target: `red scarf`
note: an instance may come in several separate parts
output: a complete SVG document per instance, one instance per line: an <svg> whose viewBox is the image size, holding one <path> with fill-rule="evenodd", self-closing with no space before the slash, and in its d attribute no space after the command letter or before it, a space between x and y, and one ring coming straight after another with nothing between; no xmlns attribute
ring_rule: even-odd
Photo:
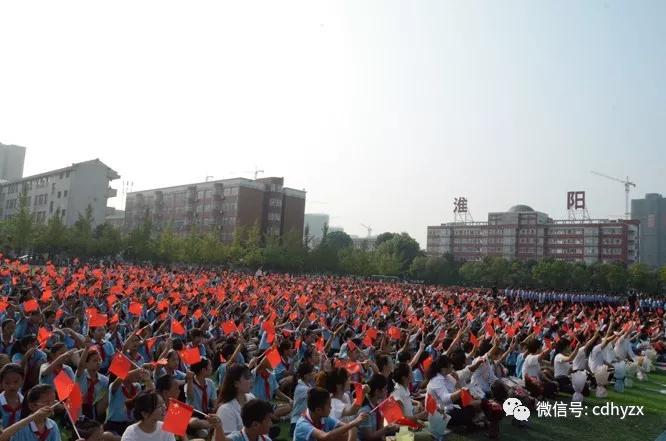
<svg viewBox="0 0 666 441"><path fill-rule="evenodd" d="M103 364L106 360L106 353L104 347L103 340L102 342L97 344L97 345L99 348L100 356Z"/></svg>
<svg viewBox="0 0 666 441"><path fill-rule="evenodd" d="M44 430L40 432L41 431L37 431L33 432L35 434L39 441L46 441L50 433L50 429L49 429L45 426Z"/></svg>
<svg viewBox="0 0 666 441"><path fill-rule="evenodd" d="M270 384L268 378L270 377L270 373L266 370L264 369L260 371L260 375L262 378L264 382L264 387L266 396L266 400L270 401L271 399L271 391Z"/></svg>
<svg viewBox="0 0 666 441"><path fill-rule="evenodd" d="M206 412L208 412L208 404L207 385L205 380L204 378L203 386L201 385L196 381L193 382L195 386L199 388L201 393L202 397L201 401L202 407L201 411Z"/></svg>
<svg viewBox="0 0 666 441"><path fill-rule="evenodd" d="M319 430L323 430L323 425L321 424L321 420L320 418L318 423L315 423L310 417L307 411L302 414L302 415L312 426Z"/></svg>
<svg viewBox="0 0 666 441"><path fill-rule="evenodd" d="M88 377L88 384L86 398L86 404L90 405L94 405L95 387L98 382L98 378L96 375L95 378Z"/></svg>
<svg viewBox="0 0 666 441"><path fill-rule="evenodd" d="M2 408L6 413L10 414L9 419L8 421L10 425L16 422L17 420L17 415L21 410L22 407L20 402L16 408L13 407L7 403L2 406Z"/></svg>

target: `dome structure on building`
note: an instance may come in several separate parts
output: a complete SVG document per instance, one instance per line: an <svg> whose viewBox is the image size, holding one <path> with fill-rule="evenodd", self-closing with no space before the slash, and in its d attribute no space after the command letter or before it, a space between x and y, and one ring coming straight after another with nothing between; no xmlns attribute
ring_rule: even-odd
<svg viewBox="0 0 666 441"><path fill-rule="evenodd" d="M526 205L520 204L518 205L512 206L509 210L509 212L513 213L528 212L534 212L534 210L530 207Z"/></svg>

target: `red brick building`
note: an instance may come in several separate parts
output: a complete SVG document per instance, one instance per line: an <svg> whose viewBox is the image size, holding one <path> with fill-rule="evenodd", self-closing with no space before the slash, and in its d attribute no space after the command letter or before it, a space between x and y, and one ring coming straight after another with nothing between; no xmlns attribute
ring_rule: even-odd
<svg viewBox="0 0 666 441"><path fill-rule="evenodd" d="M231 242L237 229L257 225L264 236L280 236L292 231L302 237L303 229L306 191L283 187L284 178L269 177L254 180L239 178L214 181L128 193L126 201L124 229L130 231L142 223L148 215L157 231L170 226L176 234L187 234L193 230L201 232L215 232L222 242Z"/></svg>
<svg viewBox="0 0 666 441"><path fill-rule="evenodd" d="M630 264L638 261L639 222L635 220L552 220L547 214L535 211L526 205L517 205L505 212L489 213L487 222L450 223L427 227L427 254L433 256L452 254L457 261L481 260L484 256L499 256L507 259L536 260L547 258L587 263L619 261Z"/></svg>

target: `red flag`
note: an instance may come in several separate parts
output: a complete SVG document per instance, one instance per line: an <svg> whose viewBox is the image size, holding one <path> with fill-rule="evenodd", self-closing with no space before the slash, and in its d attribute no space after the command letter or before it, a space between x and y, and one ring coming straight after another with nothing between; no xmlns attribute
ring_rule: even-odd
<svg viewBox="0 0 666 441"><path fill-rule="evenodd" d="M302 344L302 340L301 338L297 338L295 342L295 349L299 351Z"/></svg>
<svg viewBox="0 0 666 441"><path fill-rule="evenodd" d="M426 372L427 373L429 369L433 362L432 356L428 356L422 363L423 368L424 372Z"/></svg>
<svg viewBox="0 0 666 441"><path fill-rule="evenodd" d="M466 317L469 322L473 322L474 321L474 317L471 312L468 312L466 315Z"/></svg>
<svg viewBox="0 0 666 441"><path fill-rule="evenodd" d="M194 311L193 316L196 319L194 320L198 320L203 316L203 312L201 308L199 308Z"/></svg>
<svg viewBox="0 0 666 441"><path fill-rule="evenodd" d="M463 388L460 393L461 406L464 407L470 405L474 399L467 389Z"/></svg>
<svg viewBox="0 0 666 441"><path fill-rule="evenodd" d="M114 324L119 323L119 316L118 314L114 314L109 320L108 323L110 324Z"/></svg>
<svg viewBox="0 0 666 441"><path fill-rule="evenodd" d="M505 330L509 338L513 338L515 336L516 332L513 326L509 325L510 326L507 326Z"/></svg>
<svg viewBox="0 0 666 441"><path fill-rule="evenodd" d="M237 327L234 321L230 320L225 322L222 325L222 329L225 335L229 335L233 333L238 331Z"/></svg>
<svg viewBox="0 0 666 441"><path fill-rule="evenodd" d="M478 346L479 342L477 337L472 333L470 333L469 338L469 339L473 346Z"/></svg>
<svg viewBox="0 0 666 441"><path fill-rule="evenodd" d="M132 366L131 362L125 355L118 351L113 357L108 370L115 375L120 378L124 380L127 376Z"/></svg>
<svg viewBox="0 0 666 441"><path fill-rule="evenodd" d="M129 307L129 311L131 314L136 316L140 316L142 312L142 304L137 302L132 302Z"/></svg>
<svg viewBox="0 0 666 441"><path fill-rule="evenodd" d="M106 326L107 322L107 315L105 314L100 314L98 313L91 316L90 315L89 323L89 327L92 328L97 328Z"/></svg>
<svg viewBox="0 0 666 441"><path fill-rule="evenodd" d="M395 327L390 327L388 331L388 334L391 339L396 340L400 340L401 336L401 331L399 328Z"/></svg>
<svg viewBox="0 0 666 441"><path fill-rule="evenodd" d="M421 430L424 426L415 420L405 417L395 420L395 424L401 425L402 426L406 426L415 430Z"/></svg>
<svg viewBox="0 0 666 441"><path fill-rule="evenodd" d="M282 362L281 357L277 349L278 348L272 348L266 353L265 357L269 362L272 369L274 369Z"/></svg>
<svg viewBox="0 0 666 441"><path fill-rule="evenodd" d="M45 328L41 327L40 327L38 331L38 342L40 343L40 347L44 348L51 337L52 333Z"/></svg>
<svg viewBox="0 0 666 441"><path fill-rule="evenodd" d="M362 406L362 404L364 400L364 393L362 384L360 383L355 382L354 384L355 394L354 404L358 407Z"/></svg>
<svg viewBox="0 0 666 441"><path fill-rule="evenodd" d="M57 395L59 400L64 400L69 397L74 387L75 383L64 370L61 370L59 374L55 376L53 380Z"/></svg>
<svg viewBox="0 0 666 441"><path fill-rule="evenodd" d="M426 396L425 404L425 408L430 415L432 415L436 412L437 408L437 403L435 398L429 393Z"/></svg>
<svg viewBox="0 0 666 441"><path fill-rule="evenodd" d="M356 350L357 348L357 347L352 340L348 340L347 342L347 346L348 352L352 352Z"/></svg>
<svg viewBox="0 0 666 441"><path fill-rule="evenodd" d="M146 347L149 353L152 353L152 350L156 342L157 338L158 337L152 337L147 339L146 340Z"/></svg>
<svg viewBox="0 0 666 441"><path fill-rule="evenodd" d="M23 308L26 314L27 313L31 313L31 312L39 310L39 306L38 302L34 299L26 300L23 304Z"/></svg>
<svg viewBox="0 0 666 441"><path fill-rule="evenodd" d="M315 343L315 348L316 348L318 352L322 353L324 351L325 345L325 341L323 336L321 336Z"/></svg>
<svg viewBox="0 0 666 441"><path fill-rule="evenodd" d="M41 297L41 301L44 302L48 302L53 298L52 293L53 292L49 289L45 289L47 290L44 290Z"/></svg>
<svg viewBox="0 0 666 441"><path fill-rule="evenodd" d="M492 324L493 323L486 323L485 326L485 330L487 335L492 338L495 334L495 330Z"/></svg>
<svg viewBox="0 0 666 441"><path fill-rule="evenodd" d="M187 364L191 366L201 361L201 356L200 351L198 347L194 347L192 348L187 348L180 351L179 354L182 360Z"/></svg>
<svg viewBox="0 0 666 441"><path fill-rule="evenodd" d="M382 415L386 421L390 424L392 424L405 417L400 406L392 396L385 400L379 405L379 409Z"/></svg>
<svg viewBox="0 0 666 441"><path fill-rule="evenodd" d="M171 331L173 334L180 335L185 335L185 333L186 333L184 328L180 322L174 320L171 324Z"/></svg>
<svg viewBox="0 0 666 441"><path fill-rule="evenodd" d="M66 409L70 416L72 421L76 422L79 418L81 414L82 407L83 401L82 394L79 385L76 383L74 383L70 394L67 400L64 402Z"/></svg>
<svg viewBox="0 0 666 441"><path fill-rule="evenodd" d="M162 430L180 436L185 436L189 422L193 413L193 408L186 404L172 398L169 401L168 407L163 421Z"/></svg>

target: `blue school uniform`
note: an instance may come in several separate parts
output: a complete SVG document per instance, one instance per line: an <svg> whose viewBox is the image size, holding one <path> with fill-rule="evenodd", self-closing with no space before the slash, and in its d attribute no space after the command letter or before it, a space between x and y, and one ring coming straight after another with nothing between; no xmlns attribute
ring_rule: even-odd
<svg viewBox="0 0 666 441"><path fill-rule="evenodd" d="M107 372L114 354L116 353L114 346L110 342L106 340L102 340L101 343L95 343L100 349L100 355L102 359L100 370L102 372Z"/></svg>
<svg viewBox="0 0 666 441"><path fill-rule="evenodd" d="M216 396L216 390L214 382L209 378L205 378L205 384L201 385L194 381L192 394L189 393L189 384L185 384L185 391L187 399L187 404L188 404L198 410L207 414L216 410L212 406ZM207 396L206 402L204 407L204 396Z"/></svg>
<svg viewBox="0 0 666 441"><path fill-rule="evenodd" d="M176 380L183 381L186 379L186 373L176 369L172 375ZM167 373L166 369L162 367L156 370L155 379L162 377L163 375L167 375Z"/></svg>
<svg viewBox="0 0 666 441"><path fill-rule="evenodd" d="M39 432L34 421L22 429L11 437L11 441L61 441L60 433L57 424L51 419L47 418L45 422L45 428L43 432Z"/></svg>
<svg viewBox="0 0 666 441"><path fill-rule="evenodd" d="M216 371L215 376L218 386L221 386L223 383L227 368L227 363L221 363Z"/></svg>
<svg viewBox="0 0 666 441"><path fill-rule="evenodd" d="M307 394L311 387L301 380L299 380L295 389L294 396L294 401L293 408L291 414L291 424L295 424L307 408Z"/></svg>
<svg viewBox="0 0 666 441"><path fill-rule="evenodd" d="M13 335L12 335L9 342L5 343L0 340L0 353L2 353L8 355L11 353L11 350L16 341Z"/></svg>
<svg viewBox="0 0 666 441"><path fill-rule="evenodd" d="M103 374L97 373L97 377L94 380L94 385L92 391L89 391L89 385L91 381L86 369L83 374L78 376L76 380L80 388L83 400L83 404L93 406L93 416L95 416L94 404L101 400L108 391L109 385L109 378Z"/></svg>
<svg viewBox="0 0 666 441"><path fill-rule="evenodd" d="M16 408L12 408L8 405L7 400L5 397L5 391L0 394L0 414L2 423L2 427L7 428L12 424L22 419L22 409L23 397L19 391L18 395L20 403Z"/></svg>
<svg viewBox="0 0 666 441"><path fill-rule="evenodd" d="M54 379L57 374L53 370L48 373L44 373L48 366L47 364L43 364L40 369L39 380L40 384L47 384L53 386L54 384ZM70 379L75 380L75 374L71 367L67 365L63 365L62 370L68 375Z"/></svg>
<svg viewBox="0 0 666 441"><path fill-rule="evenodd" d="M315 429L315 426L309 416L309 412L307 412L299 418L296 424L294 432L293 441L314 441L315 439L312 435ZM337 420L329 416L328 417L322 418L320 424L318 424L322 431L327 432L334 430L341 423Z"/></svg>
<svg viewBox="0 0 666 441"><path fill-rule="evenodd" d="M276 366L274 371L276 379L278 383L284 378L286 372L290 370L293 364L283 358L282 357L280 364Z"/></svg>
<svg viewBox="0 0 666 441"><path fill-rule="evenodd" d="M23 336L31 334L37 335L38 331L38 327L29 322L27 319L22 319L17 323L14 335L17 340L20 340Z"/></svg>
<svg viewBox="0 0 666 441"><path fill-rule="evenodd" d="M109 393L109 402L107 416L107 422L134 422L133 411L125 405L127 402L135 397L141 390L141 385L138 383L132 383L132 385L126 387L123 383L113 392L111 384L108 389Z"/></svg>
<svg viewBox="0 0 666 441"><path fill-rule="evenodd" d="M238 431L225 435L228 441L249 441L249 439L245 433L243 428L243 430L242 431ZM258 440L259 441L271 441L271 439L266 435L259 435Z"/></svg>
<svg viewBox="0 0 666 441"><path fill-rule="evenodd" d="M265 379L259 374L259 371L256 367L253 372L254 378L253 385L251 393L257 398L270 402L275 392L279 387L279 385L275 377L275 373L271 372Z"/></svg>

